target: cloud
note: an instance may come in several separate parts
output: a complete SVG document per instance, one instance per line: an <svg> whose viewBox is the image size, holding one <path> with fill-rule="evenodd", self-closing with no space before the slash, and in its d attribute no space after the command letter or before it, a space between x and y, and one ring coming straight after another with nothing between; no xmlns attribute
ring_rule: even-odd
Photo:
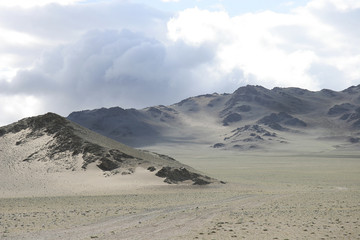
<svg viewBox="0 0 360 240"><path fill-rule="evenodd" d="M360 8L360 2L356 0L312 0L314 1L310 1L307 5L307 8L318 9L323 10L327 8L333 8L340 11L349 11Z"/></svg>
<svg viewBox="0 0 360 240"><path fill-rule="evenodd" d="M268 87L281 86L293 86L317 90L329 85L333 86L338 90L360 82L360 71L358 67L360 52L358 45L360 33L351 27L359 25L360 11L358 1L337 0L330 1L314 0L305 7L298 8L289 13L283 14L267 11L252 13L231 17L224 11L214 12L196 8L184 10L168 22L169 38L175 41L183 41L188 44L196 46L206 43L213 43L216 48L216 56L219 63L219 70L226 74L238 69L245 73L242 82L254 82ZM331 76L322 72L330 68L334 71L341 73ZM331 79L341 75L342 79ZM336 82L339 84L327 84L330 82ZM333 20L335 16L337 20ZM349 22L353 24L349 26Z"/></svg>
<svg viewBox="0 0 360 240"><path fill-rule="evenodd" d="M23 117L51 111L66 115L75 110L115 106L139 108L159 104L170 104L193 95L214 92L231 92L244 84L258 84L270 88L277 86L284 87L296 86L315 90L326 88L340 90L360 83L360 39L359 24L360 8L358 1L344 0L314 0L285 14L267 11L231 16L226 11L212 11L195 8L186 9L173 15L142 5L115 1L63 5L53 4L29 8L0 7L0 32L6 35L0 42L0 125Z"/></svg>
<svg viewBox="0 0 360 240"><path fill-rule="evenodd" d="M10 75L16 70L31 67L36 59L47 49L76 41L85 33L92 30L101 29L129 29L140 32L148 36L156 36L160 38L165 35L166 27L166 22L170 15L143 5L109 1L109 2L100 3L64 5L52 4L39 7L26 8L12 7L0 7L0 33L2 37L0 43L0 66L7 66L7 71L3 70L0 74L0 80Z"/></svg>
<svg viewBox="0 0 360 240"><path fill-rule="evenodd" d="M50 44L55 43L57 44L74 41L81 35L89 30L100 29L120 29L125 28L143 32L150 35L160 34L167 20L170 16L163 12L146 6L141 4L135 4L119 1L106 2L68 5L51 4L40 7L26 8L10 7L12 8L4 8L0 6L0 29L6 30L44 40Z"/></svg>
<svg viewBox="0 0 360 240"><path fill-rule="evenodd" d="M27 1L19 0L10 0L6 1L6 0L0 2L0 6L12 7L16 6L17 7L25 8L29 8L37 6L41 6L55 3L64 5L73 4L75 3L85 1L83 0L25 0Z"/></svg>
<svg viewBox="0 0 360 240"><path fill-rule="evenodd" d="M280 86L289 85L299 85L306 88L317 88L316 83L308 76L305 73L312 61L316 60L316 55L310 50L297 48L291 51L287 51L278 46L284 41L279 34L274 34L273 29L284 24L290 24L295 21L291 16L283 15L271 12L265 12L253 14L248 14L236 17L230 17L224 12L211 12L195 8L183 11L175 18L170 21L168 25L169 31L169 37L175 41L180 40L193 45L201 45L202 43L209 42L216 44L217 50L217 56L220 63L220 70L226 73L231 72L237 68L243 70L246 78L255 78L264 85L276 85Z"/></svg>
<svg viewBox="0 0 360 240"><path fill-rule="evenodd" d="M91 31L85 34L76 42L58 47L44 53L32 69L19 71L14 79L10 82L0 82L0 95L10 96L25 93L31 96L36 96L39 101L43 103L42 109L55 109L59 113L66 115L72 111L105 106L141 107L164 103L165 98L167 103L172 103L181 99L185 96L190 96L201 91L212 90L216 87L211 83L219 79L215 77L208 77L201 81L196 80L203 76L209 76L210 67L214 54L211 47L205 46L189 46L183 43L175 43L165 44L155 39L146 37L145 35L127 30L104 30L102 31ZM208 87L203 90L206 83Z"/></svg>
<svg viewBox="0 0 360 240"><path fill-rule="evenodd" d="M0 5L0 33L2 37L0 41L0 108L0 123L5 124L23 117L42 113L47 110L67 115L72 106L80 106L87 108L100 105L85 104L91 100L77 98L71 94L73 85L69 84L68 77L73 82L74 86L84 85L84 82L78 84L75 75L85 77L87 73L75 74L76 68L65 64L79 64L69 58L80 59L76 54L82 48L86 48L89 58L97 53L91 53L93 45L107 44L106 40L112 37L92 38L95 41L106 41L98 43L84 40L91 38L85 36L100 29L104 29L103 34L99 31L98 35L105 35L111 33L107 29L113 29L120 32L124 29L129 29L133 32L138 32L145 37L150 38L154 36L158 39L166 39L166 22L169 18L168 14L141 4L133 4L122 1L108 1L83 4L74 4L64 5L54 4L25 8L21 8L13 5L9 6ZM105 102L106 96L102 97L98 94L98 98L105 100L99 102L107 106L112 105L122 105L122 102ZM27 111L23 111L20 105L27 106L32 106L36 103L38 107L29 107ZM91 66L89 59L88 65L83 67L83 71L91 71L85 68ZM28 99L37 99L32 102ZM14 109L10 114L9 109ZM126 106L132 106L129 102ZM19 100L23 104L18 104ZM70 102L79 101L80 103Z"/></svg>
<svg viewBox="0 0 360 240"><path fill-rule="evenodd" d="M0 101L1 105L0 110L0 126L2 126L18 120L20 115L21 117L26 116L32 116L36 112L40 112L43 110L42 106L42 102L37 98L33 96L29 95L0 95Z"/></svg>

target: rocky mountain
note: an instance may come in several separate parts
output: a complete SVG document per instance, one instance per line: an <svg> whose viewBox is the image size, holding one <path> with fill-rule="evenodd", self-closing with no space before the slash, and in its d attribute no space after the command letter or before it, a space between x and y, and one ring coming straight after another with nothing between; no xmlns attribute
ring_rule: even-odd
<svg viewBox="0 0 360 240"><path fill-rule="evenodd" d="M155 106L139 110L131 109L123 109L119 107L90 110L71 113L67 118L77 123L103 135L136 147L163 144L193 143L206 144L215 148L244 150L248 149L261 148L289 143L288 135L297 136L311 135L317 138L328 139L334 138L339 139L345 144L357 144L360 139L360 85L351 87L342 91L334 91L326 89L317 92L296 88L275 88L270 90L260 86L248 86L241 87L231 94L209 94L189 98L169 106Z"/></svg>
<svg viewBox="0 0 360 240"><path fill-rule="evenodd" d="M48 113L44 115L23 119L15 123L0 128L0 162L3 166L1 172L10 175L17 174L17 171L25 171L32 168L36 165L36 171L43 173L80 172L88 171L88 169L93 168L103 172L104 177L110 177L114 175L129 175L133 174L136 168L140 167L148 171L161 178L167 183L180 183L185 181L197 185L202 185L216 182L216 180L203 175L192 168L181 163L170 157L156 153L135 149L98 134L83 127L67 119L53 113ZM116 113L121 113L124 111L120 111ZM35 171L30 174L36 174Z"/></svg>

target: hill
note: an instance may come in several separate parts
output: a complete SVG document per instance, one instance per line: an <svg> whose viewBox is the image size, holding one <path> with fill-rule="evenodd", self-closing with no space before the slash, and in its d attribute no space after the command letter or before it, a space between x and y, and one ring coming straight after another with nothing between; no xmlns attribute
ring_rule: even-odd
<svg viewBox="0 0 360 240"><path fill-rule="evenodd" d="M40 188L55 194L56 188L75 192L80 189L96 187L101 190L107 188L111 185L120 186L125 182L136 187L143 185L161 185L165 182L175 184L179 183L201 185L217 181L205 176L190 167L180 163L171 157L151 152L135 149L93 132L51 112L40 116L23 119L15 123L0 128L0 162L2 166L0 173L2 183L0 190L4 195L13 191L22 192L27 196L29 192L35 195Z"/></svg>

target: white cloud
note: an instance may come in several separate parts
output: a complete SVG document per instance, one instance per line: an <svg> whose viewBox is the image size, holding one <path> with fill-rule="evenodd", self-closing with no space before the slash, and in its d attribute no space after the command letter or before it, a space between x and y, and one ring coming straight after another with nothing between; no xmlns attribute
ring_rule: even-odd
<svg viewBox="0 0 360 240"><path fill-rule="evenodd" d="M287 1L289 2L285 2L281 5L289 7L294 5L296 3L293 1Z"/></svg>
<svg viewBox="0 0 360 240"><path fill-rule="evenodd" d="M14 31L6 29L2 29L1 32L2 38L1 36L0 43L0 44L4 45L4 44L23 45L30 45L37 44L41 42L41 40L29 34L16 31Z"/></svg>
<svg viewBox="0 0 360 240"><path fill-rule="evenodd" d="M6 95L0 95L0 101L1 105L0 110L0 126L4 125L17 120L25 116L32 116L37 115L43 113L44 109L42 107L42 102L34 96L28 95L14 95L10 96Z"/></svg>
<svg viewBox="0 0 360 240"><path fill-rule="evenodd" d="M160 0L163 2L179 2L181 0Z"/></svg>
<svg viewBox="0 0 360 240"><path fill-rule="evenodd" d="M174 41L182 41L196 46L206 43L212 43L216 49L219 71L223 72L224 76L238 69L242 71L244 79L239 79L240 81L260 84L268 87L281 86L294 86L317 90L326 86L329 79L320 78L323 74L314 74L315 66L324 64L342 73L343 80L335 80L341 83L337 85L336 89L344 88L351 84L360 84L358 63L359 49L356 45L349 45L348 42L354 42L356 38L344 33L342 29L333 25L317 14L319 10L314 12L314 5L326 12L325 5L326 1L315 0L306 7L299 8L288 14L283 14L267 11L231 17L225 12L212 12L195 8L182 11L168 23L168 29L169 38ZM337 12L343 11L345 7L354 11L358 6L358 2L347 0L334 0L330 3L337 7Z"/></svg>
<svg viewBox="0 0 360 240"><path fill-rule="evenodd" d="M4 0L0 1L0 6L11 7L17 7L28 8L37 6L41 6L53 3L61 4L64 5L73 4L75 3L85 1L83 0L25 0L27 1L21 0Z"/></svg>
<svg viewBox="0 0 360 240"><path fill-rule="evenodd" d="M356 0L311 0L307 6L307 7L319 9L322 9L332 6L342 11L347 11L355 9L360 8L360 1Z"/></svg>
<svg viewBox="0 0 360 240"><path fill-rule="evenodd" d="M26 63L26 49L33 49L37 46L46 46L45 42L35 36L25 33L10 30L6 29L1 29L0 32L1 36L0 41L0 77L0 81L4 79L9 82L16 75L17 69L22 68L31 67L31 63L34 59L32 56L24 66L24 60ZM22 50L22 54L18 53Z"/></svg>
<svg viewBox="0 0 360 240"><path fill-rule="evenodd" d="M11 82L12 79L16 76L17 72L18 69L14 68L6 67L0 67L0 81L4 81ZM1 66L7 66L9 65L5 63L10 63L11 65L11 61L8 60L13 56L4 55L0 56L0 57L0 64L4 64Z"/></svg>
<svg viewBox="0 0 360 240"><path fill-rule="evenodd" d="M36 60L40 58L44 50L50 49L59 45L73 42L80 38L83 33L96 29L121 29L126 28L141 32L149 36L155 35L161 37L163 31L165 24L163 19L167 19L167 15L157 10L152 9L142 5L131 4L120 2L111 2L86 4L82 5L62 5L56 4L26 9L0 7L0 50L0 81L4 78L9 81L16 71L31 68ZM36 3L29 1L28 4ZM63 4L68 1L62 1Z"/></svg>
<svg viewBox="0 0 360 240"><path fill-rule="evenodd" d="M228 35L228 24L230 19L226 12L211 12L207 10L201 10L197 8L193 8L180 12L176 18L172 18L168 23L168 35L171 40L175 41L182 40L188 44L200 45L201 44L208 41L217 41L219 37L223 37L222 32Z"/></svg>

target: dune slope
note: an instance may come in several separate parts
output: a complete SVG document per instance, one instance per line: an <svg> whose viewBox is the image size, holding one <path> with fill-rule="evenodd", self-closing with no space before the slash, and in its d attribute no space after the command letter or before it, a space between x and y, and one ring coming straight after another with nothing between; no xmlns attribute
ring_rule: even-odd
<svg viewBox="0 0 360 240"><path fill-rule="evenodd" d="M201 185L216 182L214 179L207 177L190 167L180 163L173 158L163 155L135 149L95 133L53 113L49 113L40 116L24 119L10 125L0 128L0 162L2 166L0 173L1 182L0 193L4 196L10 196L14 194L20 196L57 195L86 192L93 194L97 192L115 191L117 189L150 185L160 185L172 183L196 184Z"/></svg>

